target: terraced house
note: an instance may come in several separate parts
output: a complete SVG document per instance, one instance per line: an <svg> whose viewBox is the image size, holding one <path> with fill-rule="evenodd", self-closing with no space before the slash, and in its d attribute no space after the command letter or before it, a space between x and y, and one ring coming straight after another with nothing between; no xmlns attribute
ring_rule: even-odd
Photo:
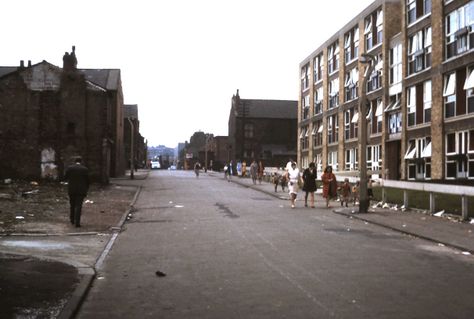
<svg viewBox="0 0 474 319"><path fill-rule="evenodd" d="M366 152L367 168L374 177L396 180L441 180L470 185L474 180L474 1L458 0L376 0L300 63L301 81L298 109L298 160L305 168L311 160L317 163L319 171L329 164L340 173L356 176L359 168L361 116L366 116L368 141ZM367 114L359 114L359 99L362 95L367 97ZM360 60L363 54L370 57L372 67L369 75L368 64Z"/></svg>

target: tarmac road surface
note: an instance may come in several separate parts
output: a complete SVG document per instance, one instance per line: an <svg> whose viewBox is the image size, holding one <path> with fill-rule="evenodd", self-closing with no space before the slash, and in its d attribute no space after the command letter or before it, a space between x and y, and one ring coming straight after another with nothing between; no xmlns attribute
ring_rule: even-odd
<svg viewBox="0 0 474 319"><path fill-rule="evenodd" d="M234 183L228 183L219 175L202 174L197 179L192 171L152 171L143 185L135 206L136 210L105 259L89 292L78 313L77 318L338 318L472 318L474 313L474 258L460 254L452 249L358 220L345 217L323 208L323 203L319 201L316 209L304 208L300 200L296 209L289 208L289 202Z"/></svg>

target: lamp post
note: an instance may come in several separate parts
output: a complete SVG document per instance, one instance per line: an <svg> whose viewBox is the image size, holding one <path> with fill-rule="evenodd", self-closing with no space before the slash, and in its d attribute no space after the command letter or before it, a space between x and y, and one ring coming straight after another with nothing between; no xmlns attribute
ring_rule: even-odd
<svg viewBox="0 0 474 319"><path fill-rule="evenodd" d="M128 120L130 124L130 179L134 179L134 125L131 118L129 117L127 117Z"/></svg>
<svg viewBox="0 0 474 319"><path fill-rule="evenodd" d="M366 73L365 71L361 89L361 94L358 107L359 111L360 129L359 128L360 136L360 161L360 168L359 203L359 213L367 213L369 205L367 191L367 161L366 157L367 147L367 115L367 105L366 86L369 75L371 74L374 67L375 56L366 53L361 55L360 62L367 66Z"/></svg>

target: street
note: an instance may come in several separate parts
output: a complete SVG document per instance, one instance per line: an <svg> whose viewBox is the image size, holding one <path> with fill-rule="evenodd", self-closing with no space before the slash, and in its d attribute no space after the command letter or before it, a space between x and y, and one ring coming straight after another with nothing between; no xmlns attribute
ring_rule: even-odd
<svg viewBox="0 0 474 319"><path fill-rule="evenodd" d="M153 171L144 183L131 220L127 222L101 266L94 282L76 318L471 318L474 311L472 296L474 292L474 259L457 253L452 249L357 220L338 215L325 208L319 195L316 209L303 208L301 192L295 209L291 209L288 201L225 180L218 173L202 174L197 179L192 171Z"/></svg>

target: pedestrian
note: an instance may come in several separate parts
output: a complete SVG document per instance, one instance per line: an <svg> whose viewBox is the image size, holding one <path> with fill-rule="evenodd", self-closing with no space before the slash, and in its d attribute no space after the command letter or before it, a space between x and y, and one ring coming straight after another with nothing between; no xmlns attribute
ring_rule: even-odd
<svg viewBox="0 0 474 319"><path fill-rule="evenodd" d="M321 178L323 183L323 196L326 200L326 207L329 208L329 203L330 199L331 199L337 195L337 184L335 175L332 172L332 168L331 166L327 166Z"/></svg>
<svg viewBox="0 0 474 319"><path fill-rule="evenodd" d="M286 186L287 188L288 182L287 175L285 174L284 174L280 176L280 181L282 190L284 193Z"/></svg>
<svg viewBox="0 0 474 319"><path fill-rule="evenodd" d="M277 192L278 185L280 184L280 178L281 178L279 174L276 172L272 174L272 181L274 185L275 192Z"/></svg>
<svg viewBox="0 0 474 319"><path fill-rule="evenodd" d="M258 165L256 161L254 159L250 166L250 174L253 184L255 185L257 180L258 170Z"/></svg>
<svg viewBox="0 0 474 319"><path fill-rule="evenodd" d="M199 173L201 168L201 166L199 162L199 161L195 163L194 167L194 171L196 175L196 179L197 178L199 177Z"/></svg>
<svg viewBox="0 0 474 319"><path fill-rule="evenodd" d="M352 188L352 192L353 204L354 206L358 204L359 202L359 187L360 183L358 180L355 185Z"/></svg>
<svg viewBox="0 0 474 319"><path fill-rule="evenodd" d="M239 177L242 176L242 164L240 160L239 160L236 165L237 174Z"/></svg>
<svg viewBox="0 0 474 319"><path fill-rule="evenodd" d="M247 164L245 160L242 163L242 177L246 177L247 175Z"/></svg>
<svg viewBox="0 0 474 319"><path fill-rule="evenodd" d="M292 166L292 164L295 162L291 159L293 158L289 158L289 160L286 165L285 168L286 171L290 170Z"/></svg>
<svg viewBox="0 0 474 319"><path fill-rule="evenodd" d="M309 206L307 205L308 195L310 195L310 207L313 208L315 207L314 200L314 192L317 190L316 183L317 174L314 162L309 163L309 167L304 170L303 175L303 191L305 191L305 207Z"/></svg>
<svg viewBox="0 0 474 319"><path fill-rule="evenodd" d="M68 183L68 193L70 205L70 222L77 227L81 227L81 215L83 200L87 195L90 183L89 178L89 172L87 167L82 164L82 158L76 156L75 163L67 167L65 174L65 179Z"/></svg>
<svg viewBox="0 0 474 319"><path fill-rule="evenodd" d="M373 199L373 182L374 182L369 176L367 183L367 196L369 200Z"/></svg>
<svg viewBox="0 0 474 319"><path fill-rule="evenodd" d="M231 177L233 173L233 168L232 166L233 164L231 160L228 164L224 166L224 170L225 176L229 183L231 181Z"/></svg>
<svg viewBox="0 0 474 319"><path fill-rule="evenodd" d="M297 197L298 189L298 184L301 180L300 170L296 167L296 163L294 162L293 162L291 167L287 172L287 178L289 182L288 187L290 198L291 204L291 208L295 208L295 202Z"/></svg>
<svg viewBox="0 0 474 319"><path fill-rule="evenodd" d="M347 178L345 178L344 182L341 186L341 207L342 205L343 207L345 202L345 207L348 207L348 204L351 193L351 187L349 183L349 179Z"/></svg>
<svg viewBox="0 0 474 319"><path fill-rule="evenodd" d="M264 166L262 161L260 160L258 163L258 178L259 184L261 184L263 179L264 173Z"/></svg>

